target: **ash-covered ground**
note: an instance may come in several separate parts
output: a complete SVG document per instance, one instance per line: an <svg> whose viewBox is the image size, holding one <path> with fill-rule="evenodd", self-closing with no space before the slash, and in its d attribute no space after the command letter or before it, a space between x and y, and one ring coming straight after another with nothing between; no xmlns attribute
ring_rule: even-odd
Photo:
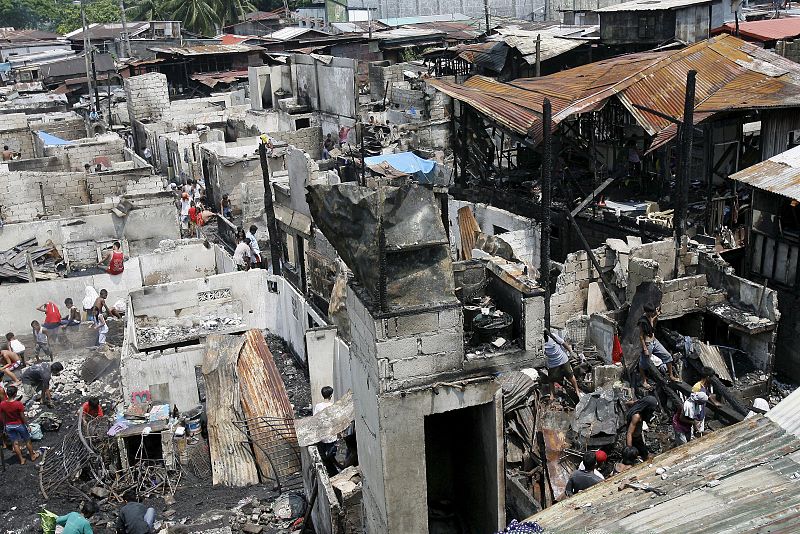
<svg viewBox="0 0 800 534"><path fill-rule="evenodd" d="M279 495L269 483L241 488L213 486L210 475L200 477L189 467L184 467L177 491L172 498L154 497L143 502L157 510L157 524L163 532L194 532L216 529L220 532L261 529L266 534L295 532L300 528L292 525L301 513L305 498L300 490ZM57 431L45 432L42 440L33 443L40 452L60 447L66 434L77 425L77 411L90 395L98 395L107 415L122 401L119 383L119 347L122 340L123 322L110 323L109 347L98 350L93 347L95 333L85 324L53 344L55 360L63 363L66 369L53 380L54 408L48 408L34 401L28 411L29 420L36 421L43 412L50 412L63 422ZM7 471L0 473L0 533L24 534L41 532L39 513L43 508L60 515L77 510L84 497L74 492L51 495L46 500L40 491L39 466L31 463L20 465L11 449L2 449ZM298 416L310 414L311 400L308 381L304 370L298 367L295 360L283 341L265 331L265 336L285 383L288 395ZM95 499L101 510L91 519L95 533L115 533L116 514L120 504L112 499ZM33 345L29 338L19 336L28 347Z"/></svg>

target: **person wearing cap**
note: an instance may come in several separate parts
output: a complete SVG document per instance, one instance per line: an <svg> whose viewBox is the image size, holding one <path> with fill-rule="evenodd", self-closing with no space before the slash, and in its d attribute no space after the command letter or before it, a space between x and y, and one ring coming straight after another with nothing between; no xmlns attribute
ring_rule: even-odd
<svg viewBox="0 0 800 534"><path fill-rule="evenodd" d="M580 467L572 473L566 485L565 492L565 496L571 496L579 492L589 488L603 480L601 476L595 473L595 469L597 462L595 451L586 451L583 455L583 460Z"/></svg>
<svg viewBox="0 0 800 534"><path fill-rule="evenodd" d="M572 367L567 354L569 347L561 337L551 332L544 330L544 351L546 358L546 366L548 370L548 380L550 388L551 401L554 397L554 383L559 382L566 378L569 379L578 396L582 396L582 393L577 384Z"/></svg>
<svg viewBox="0 0 800 534"><path fill-rule="evenodd" d="M691 393L690 397L685 400L681 408L673 415L672 422L673 430L675 435L674 440L675 447L689 442L692 438L693 434L698 435L704 430L704 409L705 405L708 401L708 395L704 392L700 391Z"/></svg>

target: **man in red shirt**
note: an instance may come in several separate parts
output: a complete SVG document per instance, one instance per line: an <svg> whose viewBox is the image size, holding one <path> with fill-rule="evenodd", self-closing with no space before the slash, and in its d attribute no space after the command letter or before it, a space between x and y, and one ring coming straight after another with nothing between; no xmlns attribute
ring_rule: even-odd
<svg viewBox="0 0 800 534"><path fill-rule="evenodd" d="M45 329L51 330L59 328L61 324L61 314L59 309L56 304L51 301L49 301L36 308L37 310L45 313L45 319L42 325Z"/></svg>
<svg viewBox="0 0 800 534"><path fill-rule="evenodd" d="M124 273L124 255L121 249L121 245L119 241L114 241L112 247L112 251L108 252L105 254L101 263L109 262L108 264L107 273L113 275L118 275Z"/></svg>
<svg viewBox="0 0 800 534"><path fill-rule="evenodd" d="M15 400L17 393L17 388L13 385L7 387L6 391L8 398L0 403L0 418L4 421L6 433L13 445L13 449L18 458L21 465L25 465L26 461L23 457L21 448L21 444L24 444L29 454L30 460L34 462L39 458L39 454L33 450L29 432L27 426L28 423L24 413L25 408L22 402Z"/></svg>

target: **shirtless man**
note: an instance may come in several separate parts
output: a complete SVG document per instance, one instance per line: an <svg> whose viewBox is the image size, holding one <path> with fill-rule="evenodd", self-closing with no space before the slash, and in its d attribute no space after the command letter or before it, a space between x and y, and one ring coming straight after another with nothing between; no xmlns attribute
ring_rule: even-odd
<svg viewBox="0 0 800 534"><path fill-rule="evenodd" d="M101 289L97 298L94 304L94 308L102 312L105 311L106 315L110 315L117 318L121 318L121 314L115 309L110 309L107 305L106 300L108 295L106 289Z"/></svg>
<svg viewBox="0 0 800 534"><path fill-rule="evenodd" d="M19 385L20 381L13 372L20 367L22 363L20 357L14 352L3 348L0 352L0 358L4 363L1 371L10 378L15 385Z"/></svg>
<svg viewBox="0 0 800 534"><path fill-rule="evenodd" d="M2 159L3 161L7 161L12 160L13 156L13 153L6 144L5 146L4 144L2 154Z"/></svg>

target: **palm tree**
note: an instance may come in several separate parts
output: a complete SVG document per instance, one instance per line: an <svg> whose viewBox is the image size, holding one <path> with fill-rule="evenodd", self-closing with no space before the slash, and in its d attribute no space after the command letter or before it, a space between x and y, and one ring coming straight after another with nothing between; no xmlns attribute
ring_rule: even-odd
<svg viewBox="0 0 800 534"><path fill-rule="evenodd" d="M164 14L166 13L164 0L137 0L129 7L125 9L130 20L137 21L165 20Z"/></svg>
<svg viewBox="0 0 800 534"><path fill-rule="evenodd" d="M223 27L237 22L243 18L245 14L255 11L256 7L248 0L217 0L219 4L217 10L220 16L221 24Z"/></svg>
<svg viewBox="0 0 800 534"><path fill-rule="evenodd" d="M217 25L222 21L217 12L218 6L216 1L212 0L167 0L165 7L165 12L175 19L182 21L184 28L193 33L211 37L217 34Z"/></svg>

